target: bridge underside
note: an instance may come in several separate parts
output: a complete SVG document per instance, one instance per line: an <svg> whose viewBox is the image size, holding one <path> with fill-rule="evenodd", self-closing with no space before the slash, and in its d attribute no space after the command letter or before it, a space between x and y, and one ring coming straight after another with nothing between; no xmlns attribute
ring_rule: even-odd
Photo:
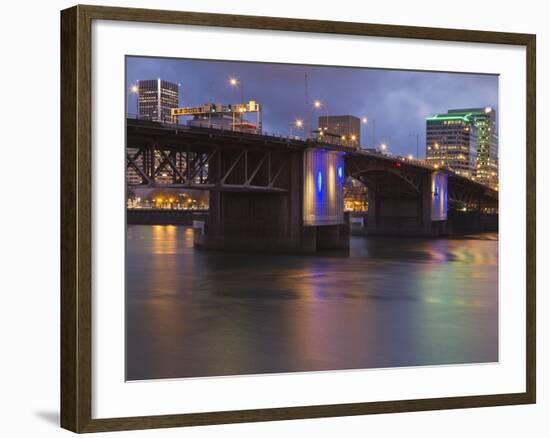
<svg viewBox="0 0 550 438"><path fill-rule="evenodd" d="M303 219L303 200L302 183L303 155L299 153L288 154L284 176L279 182L284 190L269 193L241 192L218 190L210 192L209 213L204 234L196 236L195 243L197 247L209 249L299 252L312 252L324 249L349 249L349 230L346 225L320 226L305 226Z"/></svg>
<svg viewBox="0 0 550 438"><path fill-rule="evenodd" d="M296 182L291 178L300 164L300 158L298 154L287 154L284 175L278 178L279 182L278 191L265 191L261 194L250 191L235 192L226 190L222 187L210 193L209 214L204 235L196 240L196 244L200 247L211 249L236 249L241 250L254 249L277 250L300 250L302 243L301 225L297 207L300 201L297 191L292 189ZM244 175L231 181L231 185L245 184Z"/></svg>
<svg viewBox="0 0 550 438"><path fill-rule="evenodd" d="M410 236L434 236L451 234L454 230L462 230L463 214L457 211L466 208L470 210L475 209L478 213L469 215L467 222L472 230L486 230L482 212L487 209L495 209L498 205L498 193L462 177L435 172L431 169L412 165L399 160L374 160L368 157L355 156L346 161L347 174L363 183L368 188L368 210L366 232L371 235ZM447 215L449 209L453 209L453 214Z"/></svg>
<svg viewBox="0 0 550 438"><path fill-rule="evenodd" d="M366 231L370 235L388 235L427 236L439 234L439 228L433 224L431 212L432 196L431 183L432 185L431 171L409 166L399 161L377 161L359 158L346 163L350 176L358 180L368 188L368 215Z"/></svg>

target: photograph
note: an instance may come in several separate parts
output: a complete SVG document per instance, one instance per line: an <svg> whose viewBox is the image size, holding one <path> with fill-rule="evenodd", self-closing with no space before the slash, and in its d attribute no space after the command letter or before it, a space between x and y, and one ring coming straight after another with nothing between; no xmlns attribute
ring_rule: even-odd
<svg viewBox="0 0 550 438"><path fill-rule="evenodd" d="M255 375L499 363L499 75L479 72L413 70L333 65L293 64L231 60L125 56L125 182L126 237L125 246L125 381Z"/></svg>
<svg viewBox="0 0 550 438"><path fill-rule="evenodd" d="M75 2L9 2L0 31L5 43L2 85L5 163L1 289L8 300L2 307L2 406L6 406L2 437L55 438L98 433L97 437L274 438L364 438L442 438L546 438L550 408L550 379L540 379L540 370L548 368L550 324L545 324L544 290L550 287L544 252L550 246L549 203L544 200L550 150L541 139L550 139L544 104L550 102L550 87L540 86L540 77L550 77L550 63L540 59L550 46L550 28L543 2L494 3L465 0L453 6L432 0L359 3L351 0L335 2L258 1L150 2L145 1Z"/></svg>

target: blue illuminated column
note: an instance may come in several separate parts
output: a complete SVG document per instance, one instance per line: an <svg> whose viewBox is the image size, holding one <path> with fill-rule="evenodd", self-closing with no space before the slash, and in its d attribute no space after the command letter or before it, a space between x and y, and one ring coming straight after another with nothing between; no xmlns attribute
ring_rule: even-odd
<svg viewBox="0 0 550 438"><path fill-rule="evenodd" d="M443 221L447 220L448 200L448 175L444 172L433 172L431 178L431 190L432 194L431 215L432 221Z"/></svg>
<svg viewBox="0 0 550 438"><path fill-rule="evenodd" d="M336 225L344 223L343 196L344 168L343 152L313 148L309 148L304 153L303 210L304 225L310 226L323 225Z"/></svg>

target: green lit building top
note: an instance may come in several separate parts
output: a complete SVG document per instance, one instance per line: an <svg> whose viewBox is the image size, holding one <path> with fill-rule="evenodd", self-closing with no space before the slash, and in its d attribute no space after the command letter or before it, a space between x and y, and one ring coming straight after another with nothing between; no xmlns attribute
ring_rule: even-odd
<svg viewBox="0 0 550 438"><path fill-rule="evenodd" d="M435 165L448 167L457 173L477 180L482 183L495 188L498 187L498 139L496 129L496 114L493 108L479 108L454 109L442 114L437 114L426 119L426 136L427 140L426 151L427 160Z"/></svg>
<svg viewBox="0 0 550 438"><path fill-rule="evenodd" d="M437 114L426 119L426 157L428 161L436 167L443 167L450 168L458 174L471 178L475 176L476 170L476 158L477 150L475 126L471 117L467 114Z"/></svg>

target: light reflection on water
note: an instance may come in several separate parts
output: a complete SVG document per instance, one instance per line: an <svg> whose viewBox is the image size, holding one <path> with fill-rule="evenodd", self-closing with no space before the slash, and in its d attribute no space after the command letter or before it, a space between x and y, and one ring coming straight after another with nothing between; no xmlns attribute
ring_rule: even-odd
<svg viewBox="0 0 550 438"><path fill-rule="evenodd" d="M127 375L128 380L140 379L286 372L462 363L494 362L498 360L498 243L493 233L466 239L405 239L352 237L349 257L338 254L316 255L280 255L256 253L244 254L193 250L193 229L183 226L135 226L127 227Z"/></svg>

